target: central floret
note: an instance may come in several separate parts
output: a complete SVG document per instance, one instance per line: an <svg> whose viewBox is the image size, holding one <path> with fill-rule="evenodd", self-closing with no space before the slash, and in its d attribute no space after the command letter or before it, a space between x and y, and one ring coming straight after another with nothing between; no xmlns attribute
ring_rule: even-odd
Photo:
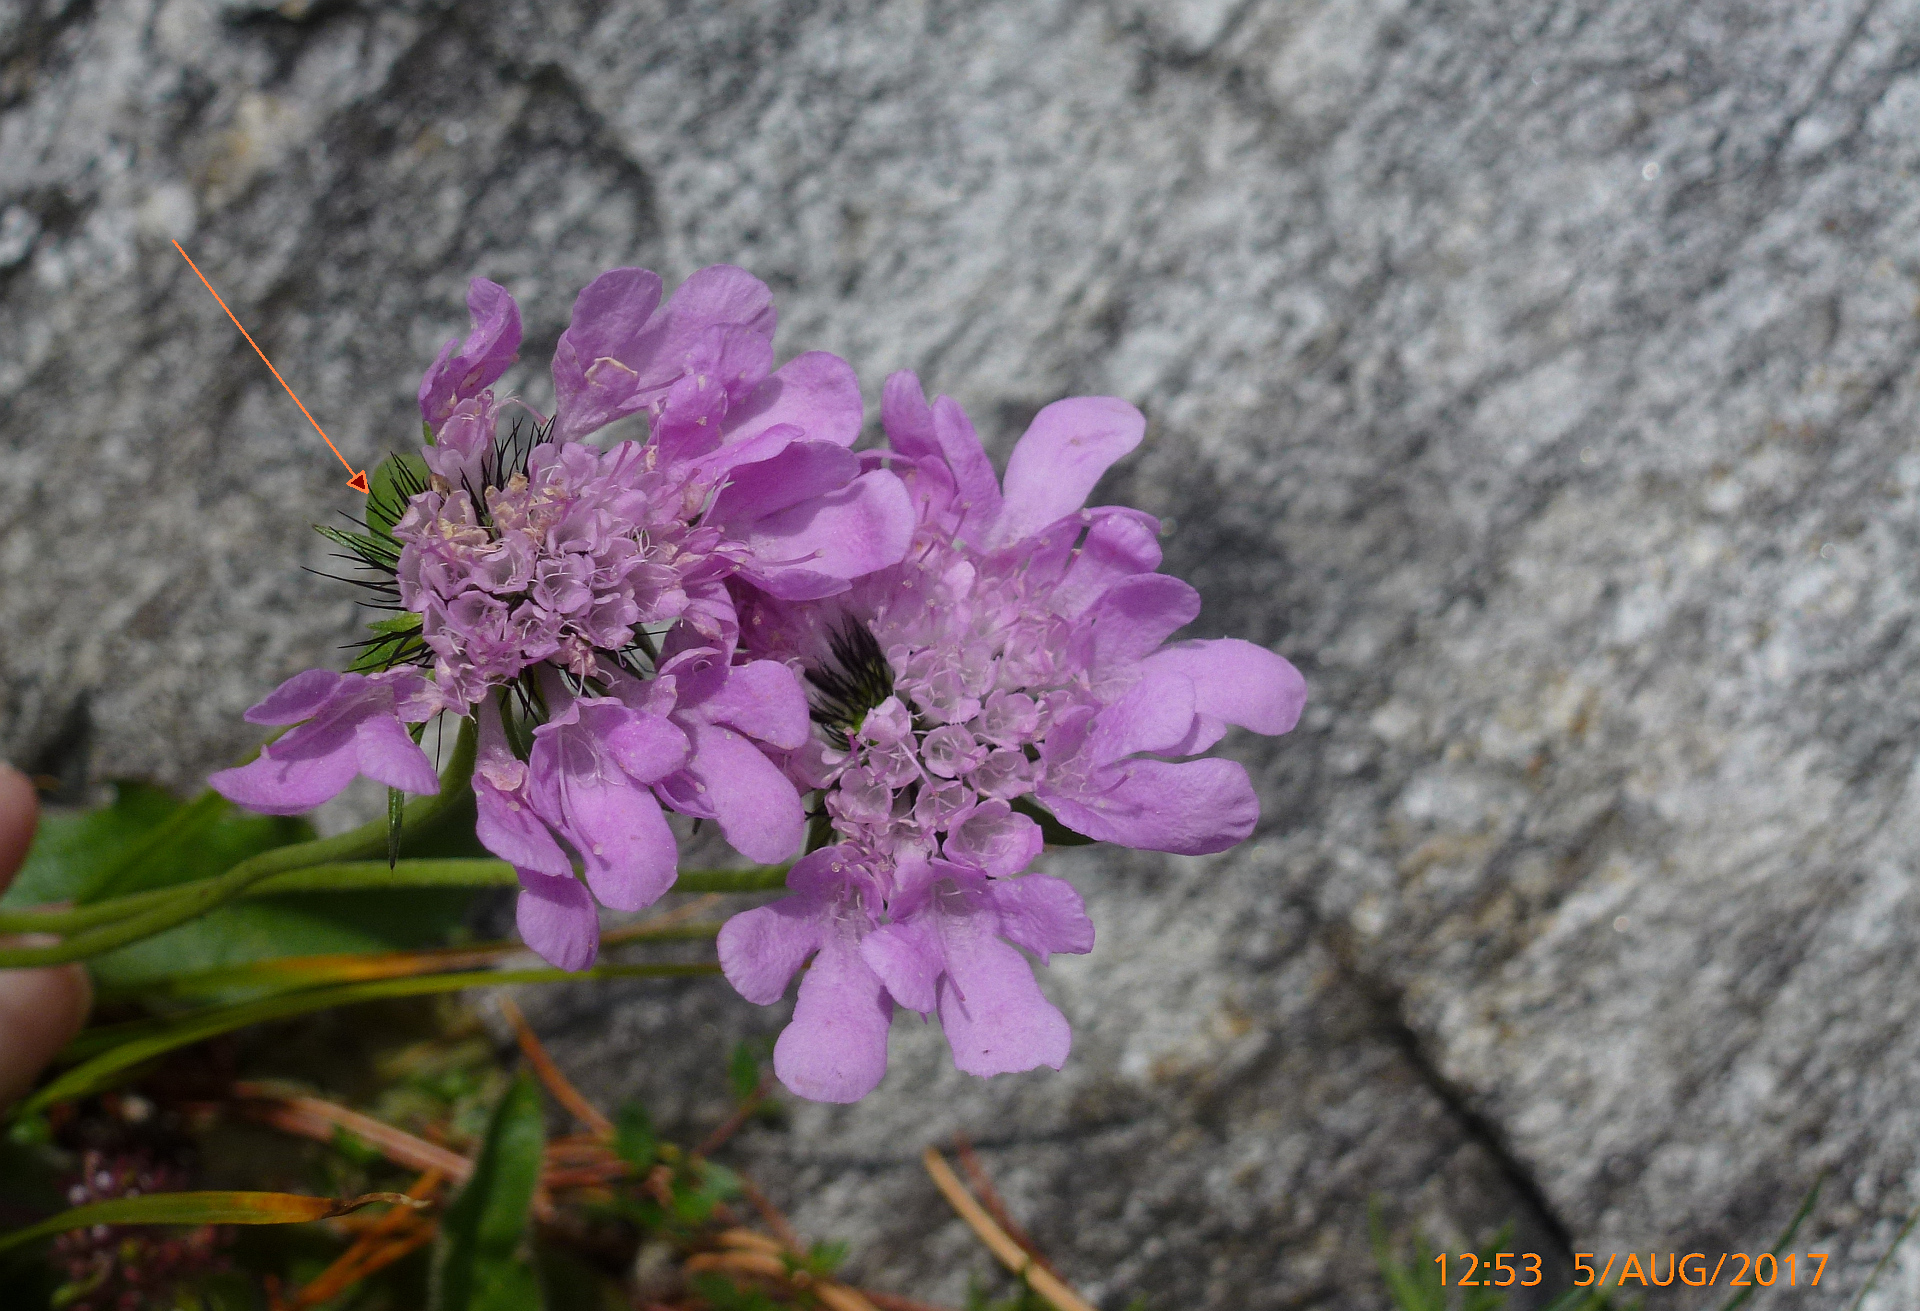
<svg viewBox="0 0 1920 1311"><path fill-rule="evenodd" d="M484 509L468 485L456 490L437 472L433 488L415 496L392 533L403 544L397 576L403 606L422 616L420 637L435 654L434 678L451 708L463 711L493 686L514 681L530 666L550 661L582 680L594 675L599 656L656 655L648 625L661 632L687 615L692 597L712 588L738 565L745 552L696 520L712 494L711 484L658 469L651 448L630 440L605 453L580 443L537 445L504 486L484 486Z"/></svg>

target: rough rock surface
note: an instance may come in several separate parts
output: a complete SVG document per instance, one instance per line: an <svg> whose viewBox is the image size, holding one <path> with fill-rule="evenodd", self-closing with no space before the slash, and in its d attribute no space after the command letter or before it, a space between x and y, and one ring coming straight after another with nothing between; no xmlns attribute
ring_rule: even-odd
<svg viewBox="0 0 1920 1311"><path fill-rule="evenodd" d="M1818 1293L1767 1293L1754 1306L1843 1305L1920 1196L1920 973L1916 371L1920 340L1920 7L1874 1L1209 0L394 4L7 0L0 21L0 743L28 759L92 711L94 771L191 780L244 744L238 711L281 676L331 655L355 621L306 524L354 504L344 476L168 245L181 239L358 466L407 439L417 370L460 324L463 280L483 272L521 295L541 360L577 286L606 265L744 263L779 293L783 350L839 350L872 386L903 365L964 402L1003 445L1053 396L1113 391L1148 411L1151 439L1109 490L1172 520L1168 562L1206 595L1203 629L1270 642L1307 670L1314 704L1291 738L1236 747L1263 781L1264 830L1240 851L1201 861L1106 853L1054 858L1093 906L1101 945L1048 975L1078 1034L1068 1070L977 1085L950 1071L934 1034L901 1024L884 1090L853 1110L805 1108L744 1146L808 1232L858 1237L862 1275L899 1291L956 1301L985 1261L918 1172L922 1144L965 1128L1057 1264L1104 1307L1380 1307L1366 1242L1367 1199L1455 1244L1513 1218L1531 1250L1763 1250L1818 1177L1827 1183L1798 1248L1835 1254ZM762 1029L775 1019L709 988L553 997L545 1019L592 1085L694 1113L675 1081L718 1058L685 1037ZM1920 1302L1920 1241L1875 1292L1880 1311Z"/></svg>

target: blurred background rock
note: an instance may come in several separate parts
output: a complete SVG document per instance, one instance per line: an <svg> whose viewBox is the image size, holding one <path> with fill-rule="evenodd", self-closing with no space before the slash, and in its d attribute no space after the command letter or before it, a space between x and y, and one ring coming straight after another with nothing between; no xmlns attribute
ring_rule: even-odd
<svg viewBox="0 0 1920 1311"><path fill-rule="evenodd" d="M1827 1183L1799 1247L1835 1253L1820 1292L1755 1305L1827 1306L1856 1285L1920 1196L1920 902L1915 892L1920 287L1920 5L1646 0L520 3L0 2L0 16L0 748L70 782L132 773L188 787L250 741L239 712L283 676L339 656L358 621L308 525L358 505L340 469L171 248L183 241L357 468L414 439L418 372L463 322L468 277L502 281L528 312L527 362L506 379L535 402L574 291L605 266L742 263L776 289L783 355L826 347L852 360L871 391L902 366L964 403L1002 454L1040 404L1068 393L1118 393L1147 411L1149 441L1102 492L1165 517L1169 566L1205 594L1200 630L1270 643L1308 673L1313 703L1290 738L1234 741L1266 799L1256 840L1207 860L1100 851L1049 858L1091 902L1100 945L1046 973L1077 1034L1068 1070L978 1083L952 1072L937 1034L903 1018L883 1091L854 1109L803 1108L742 1146L809 1235L854 1238L861 1277L955 1302L986 1259L937 1199L915 1159L924 1143L966 1129L1041 1244L1105 1308L1378 1307L1365 1206L1459 1246L1512 1219L1524 1250L1764 1250L1817 1178ZM779 1020L706 985L569 991L545 999L542 1022L590 1091L694 1115L733 1038ZM1920 1299L1920 1251L1882 1280L1884 1309Z"/></svg>

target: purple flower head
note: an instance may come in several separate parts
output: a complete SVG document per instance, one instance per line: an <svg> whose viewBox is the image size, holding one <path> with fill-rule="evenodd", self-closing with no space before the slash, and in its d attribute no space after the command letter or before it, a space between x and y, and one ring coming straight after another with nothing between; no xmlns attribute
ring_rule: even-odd
<svg viewBox="0 0 1920 1311"><path fill-rule="evenodd" d="M1092 932L1070 887L1024 872L1041 850L1044 819L1094 839L1189 854L1219 851L1248 836L1259 811L1246 771L1235 762L1194 759L1234 724L1270 734L1290 730L1304 702L1304 681L1284 658L1241 640L1168 643L1199 611L1195 591L1159 573L1158 523L1128 508L1083 508L1100 475L1141 440L1145 422L1132 406L1111 398L1076 398L1045 407L1015 448L1002 483L959 406L943 397L929 406L911 374L896 374L886 386L883 415L893 458L912 492L918 525L908 558L823 603L801 604L755 591L736 575L744 651L804 668L822 731L786 761L797 782L818 791L844 867L863 870L864 898L885 908L862 938L863 957L901 1006L941 1014L961 1068L982 1074L1056 1063L1065 1056L1067 1033L1009 942L1041 954L1088 950Z"/></svg>
<svg viewBox="0 0 1920 1311"><path fill-rule="evenodd" d="M421 618L420 640L433 657L434 684L449 708L465 711L487 692L546 662L590 678L603 660L680 627L729 659L738 625L725 579L736 574L772 595L794 599L844 592L851 579L900 560L914 531L914 512L903 485L890 471L867 469L846 449L860 431L863 407L852 370L833 356L813 352L771 371L772 309L766 288L741 270L719 265L690 277L663 308L658 276L638 269L614 269L583 290L553 360L559 414L528 446L517 435L501 442L491 392L455 389L425 460L431 476L396 523L398 600ZM649 438L600 449L577 441L615 419L640 412L653 426ZM488 300L489 312L519 322Z"/></svg>
<svg viewBox="0 0 1920 1311"><path fill-rule="evenodd" d="M424 677L410 668L369 675L310 670L294 676L246 713L247 721L260 725L299 725L264 748L254 762L210 775L209 785L233 802L263 813L285 815L303 813L337 796L358 773L411 794L432 794L438 790L438 779L431 762L405 725L422 722L433 714Z"/></svg>
<svg viewBox="0 0 1920 1311"><path fill-rule="evenodd" d="M434 791L438 780L404 726L443 711L480 720L475 779L479 839L519 872L522 936L548 959L571 969L589 964L597 946L597 904L630 911L654 902L675 879L676 847L661 807L713 821L737 848L757 861L785 860L801 847L806 824L797 787L780 762L812 740L806 693L786 664L743 657L731 579L791 602L845 593L853 579L900 561L915 531L914 507L900 478L849 453L864 421L858 382L845 362L816 351L773 369L771 294L743 270L719 265L694 274L662 305L660 278L642 269L613 269L582 291L553 358L557 414L502 434L493 385L513 361L521 336L519 311L506 290L480 279L469 289L472 331L440 352L419 389L429 437L419 461L397 461L384 485L403 499L369 505L368 533L329 535L382 577L371 584L402 613L381 623L357 666L381 673L302 674L256 710L302 724L252 764L215 781L243 804L295 812L336 794L357 771L412 791ZM630 415L647 422L646 437L590 446L583 439Z"/></svg>

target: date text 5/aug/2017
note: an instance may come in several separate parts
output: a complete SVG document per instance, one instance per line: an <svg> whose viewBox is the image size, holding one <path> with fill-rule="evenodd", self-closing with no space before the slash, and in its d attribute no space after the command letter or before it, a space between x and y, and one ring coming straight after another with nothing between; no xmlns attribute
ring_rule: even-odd
<svg viewBox="0 0 1920 1311"><path fill-rule="evenodd" d="M1705 1253L1645 1253L1598 1253L1574 1253L1574 1286L1579 1287L1666 1287L1677 1283L1689 1287L1772 1287L1777 1285L1817 1287L1828 1259L1828 1253L1720 1253L1714 1258ZM1531 1287L1542 1282L1542 1258L1539 1253L1502 1253L1486 1256L1470 1253L1436 1255L1443 1286L1474 1287Z"/></svg>

